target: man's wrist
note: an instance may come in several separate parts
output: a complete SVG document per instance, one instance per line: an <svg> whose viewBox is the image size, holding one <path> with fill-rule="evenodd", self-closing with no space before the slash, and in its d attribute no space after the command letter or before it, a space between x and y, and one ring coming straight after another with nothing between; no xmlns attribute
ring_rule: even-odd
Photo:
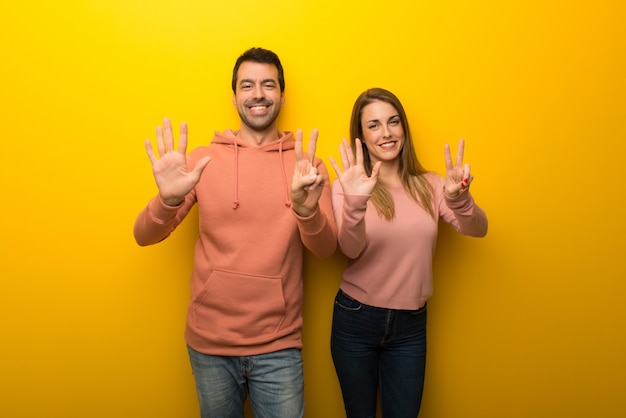
<svg viewBox="0 0 626 418"><path fill-rule="evenodd" d="M316 209L317 208L314 208L310 210L304 207L297 207L294 205L292 205L292 210L299 216L303 218L305 218L309 217L315 213Z"/></svg>
<svg viewBox="0 0 626 418"><path fill-rule="evenodd" d="M162 203L167 206L174 207L180 206L184 201L184 198L171 198L165 199L162 197L160 197Z"/></svg>

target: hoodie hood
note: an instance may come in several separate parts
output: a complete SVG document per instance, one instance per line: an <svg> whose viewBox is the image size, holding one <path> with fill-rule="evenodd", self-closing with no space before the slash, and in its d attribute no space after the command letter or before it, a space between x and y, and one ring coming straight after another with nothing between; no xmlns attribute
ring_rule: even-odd
<svg viewBox="0 0 626 418"><path fill-rule="evenodd" d="M282 181L286 207L291 207L290 194L284 164L284 151L295 149L295 140L291 131L278 132L279 138L269 143L259 146L255 146L246 142L242 141L237 138L238 130L226 130L223 132L216 132L211 144L219 145L223 145L234 148L234 164L233 209L239 208L238 187L239 159L240 149L256 149L267 152L278 152L279 156L278 160L282 175Z"/></svg>
<svg viewBox="0 0 626 418"><path fill-rule="evenodd" d="M216 131L212 143L214 144L233 145L242 148L257 148L268 152L275 151L281 152L282 151L295 149L295 139L292 132L288 131L279 131L278 133L279 137L274 141L257 147L246 142L239 140L236 135L239 133L239 130L228 130L221 132Z"/></svg>

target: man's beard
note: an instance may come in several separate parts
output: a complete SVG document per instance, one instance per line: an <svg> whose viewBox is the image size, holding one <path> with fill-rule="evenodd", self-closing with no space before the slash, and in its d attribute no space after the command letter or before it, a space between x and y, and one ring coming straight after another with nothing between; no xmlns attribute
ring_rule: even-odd
<svg viewBox="0 0 626 418"><path fill-rule="evenodd" d="M270 127L276 120L278 116L280 111L280 107L275 107L271 113L262 117L255 117L246 115L238 106L237 110L241 120L244 124L254 130L259 131L263 131ZM259 105L267 105L267 102L256 102L252 103L248 103L244 104L246 108L250 106Z"/></svg>

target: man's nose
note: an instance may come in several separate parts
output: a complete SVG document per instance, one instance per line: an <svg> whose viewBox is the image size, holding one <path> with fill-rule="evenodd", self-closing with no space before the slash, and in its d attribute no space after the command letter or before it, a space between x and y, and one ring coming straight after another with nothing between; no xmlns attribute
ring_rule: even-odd
<svg viewBox="0 0 626 418"><path fill-rule="evenodd" d="M264 97L264 93L263 89L261 85L255 85L253 88L252 93L254 98L262 98Z"/></svg>

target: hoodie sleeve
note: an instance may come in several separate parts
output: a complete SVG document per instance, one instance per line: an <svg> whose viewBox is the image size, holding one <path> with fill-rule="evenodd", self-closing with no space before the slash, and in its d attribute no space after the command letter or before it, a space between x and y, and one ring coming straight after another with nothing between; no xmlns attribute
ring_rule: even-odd
<svg viewBox="0 0 626 418"><path fill-rule="evenodd" d="M163 202L158 194L151 199L148 204L138 215L135 222L133 231L136 242L141 246L145 246L155 244L162 241L168 237L184 219L196 203L195 189L188 194L180 205L176 206L171 206L167 205ZM199 158L196 149L187 155L187 161L190 167L194 167Z"/></svg>
<svg viewBox="0 0 626 418"><path fill-rule="evenodd" d="M176 228L182 221L196 202L191 192L180 205L175 207L166 205L162 201L158 195L152 198L146 207L141 211L136 219L133 232L136 242L141 246L145 246L155 244L167 238Z"/></svg>
<svg viewBox="0 0 626 418"><path fill-rule="evenodd" d="M307 217L302 217L298 215L292 210L297 222L301 238L305 247L315 255L320 258L325 258L330 256L335 252L337 245L337 228L332 213L331 196L329 180L327 169L321 159L316 158L315 163L317 170L324 178L324 188L316 210L313 214Z"/></svg>
<svg viewBox="0 0 626 418"><path fill-rule="evenodd" d="M145 246L155 244L164 240L172 233L188 214L196 203L197 199L195 189L193 189L179 206L168 206L163 202L158 194L151 199L148 204L139 214L136 219L133 232L136 242L141 246ZM207 155L205 149L200 147L191 151L187 156L187 163L192 170L200 158Z"/></svg>

